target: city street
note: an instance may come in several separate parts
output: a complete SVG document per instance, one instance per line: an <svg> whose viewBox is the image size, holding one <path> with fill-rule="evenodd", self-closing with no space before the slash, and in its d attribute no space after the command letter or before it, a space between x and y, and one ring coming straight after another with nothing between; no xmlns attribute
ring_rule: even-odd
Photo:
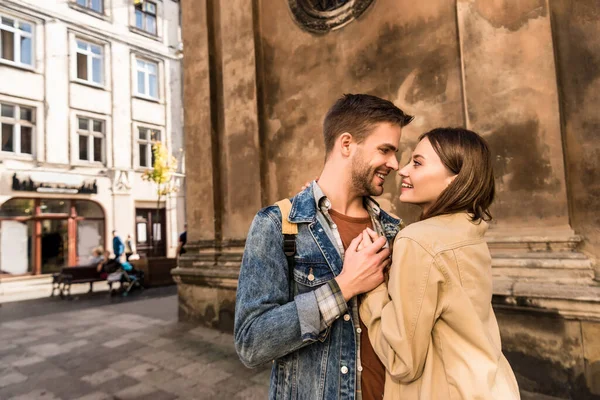
<svg viewBox="0 0 600 400"><path fill-rule="evenodd" d="M160 400L185 399L262 399L267 398L270 366L252 370L245 368L239 361L234 349L232 336L191 324L177 323L176 285L132 293L129 298L109 297L103 292L80 295L69 301L56 298L47 298L0 304L0 399L7 400L62 400L145 399Z"/></svg>

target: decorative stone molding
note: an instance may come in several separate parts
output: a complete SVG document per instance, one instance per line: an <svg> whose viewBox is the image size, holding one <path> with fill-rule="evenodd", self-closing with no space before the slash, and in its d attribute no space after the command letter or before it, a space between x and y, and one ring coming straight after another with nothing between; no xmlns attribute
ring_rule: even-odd
<svg viewBox="0 0 600 400"><path fill-rule="evenodd" d="M113 170L112 173L113 192L118 193L128 193L131 189L131 182L130 175L129 171L121 170Z"/></svg>
<svg viewBox="0 0 600 400"><path fill-rule="evenodd" d="M289 6L295 20L302 28L310 32L317 33L326 33L332 30L338 29L358 18L371 4L374 0L288 0Z"/></svg>

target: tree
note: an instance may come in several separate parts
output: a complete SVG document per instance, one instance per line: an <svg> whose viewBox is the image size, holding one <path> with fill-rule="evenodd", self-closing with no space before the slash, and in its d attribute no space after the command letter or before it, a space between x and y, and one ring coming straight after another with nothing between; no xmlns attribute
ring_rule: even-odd
<svg viewBox="0 0 600 400"><path fill-rule="evenodd" d="M160 215L160 202L162 198L168 196L169 194L177 192L178 188L174 184L173 176L177 169L177 160L174 156L170 155L166 147L159 141L154 141L152 147L153 158L152 163L152 169L148 169L143 173L142 178L145 181L156 183L157 202L156 211L156 219L158 226L161 226ZM152 226L152 232L154 232L154 228Z"/></svg>

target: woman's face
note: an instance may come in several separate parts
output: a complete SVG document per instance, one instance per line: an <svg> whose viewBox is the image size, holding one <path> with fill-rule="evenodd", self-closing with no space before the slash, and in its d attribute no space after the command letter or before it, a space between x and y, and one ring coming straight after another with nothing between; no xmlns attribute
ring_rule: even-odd
<svg viewBox="0 0 600 400"><path fill-rule="evenodd" d="M402 178L400 202L419 205L425 213L434 203L442 192L453 180L456 175L446 168L433 148L429 140L425 138L418 143L413 153L411 161L398 172Z"/></svg>

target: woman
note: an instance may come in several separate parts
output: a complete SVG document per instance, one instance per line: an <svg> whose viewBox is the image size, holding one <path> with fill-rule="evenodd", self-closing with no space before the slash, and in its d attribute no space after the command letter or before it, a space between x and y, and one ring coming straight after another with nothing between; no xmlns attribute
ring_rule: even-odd
<svg viewBox="0 0 600 400"><path fill-rule="evenodd" d="M386 368L385 399L423 399L432 400L455 399L495 399L508 400L520 398L516 379L502 351L498 325L491 305L492 289L491 256L484 237L491 216L489 210L495 192L490 153L485 141L475 133L464 129L440 128L421 135L409 164L400 170L402 181L401 202L419 205L422 209L420 220L401 231L395 239L392 263L388 281L364 296L359 314L367 327L373 348ZM364 245L370 243L374 233L363 232Z"/></svg>

